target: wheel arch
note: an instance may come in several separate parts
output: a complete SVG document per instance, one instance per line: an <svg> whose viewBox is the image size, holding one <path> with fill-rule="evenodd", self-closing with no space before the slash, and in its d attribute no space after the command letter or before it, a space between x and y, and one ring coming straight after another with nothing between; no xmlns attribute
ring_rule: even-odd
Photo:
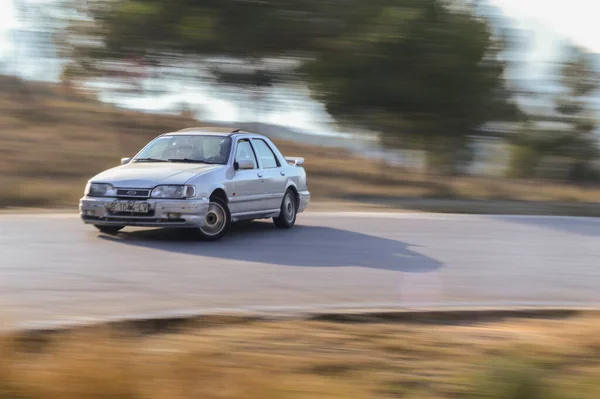
<svg viewBox="0 0 600 399"><path fill-rule="evenodd" d="M209 196L209 199L218 198L222 200L226 203L229 203L229 199L225 190L223 187L215 187L211 192Z"/></svg>

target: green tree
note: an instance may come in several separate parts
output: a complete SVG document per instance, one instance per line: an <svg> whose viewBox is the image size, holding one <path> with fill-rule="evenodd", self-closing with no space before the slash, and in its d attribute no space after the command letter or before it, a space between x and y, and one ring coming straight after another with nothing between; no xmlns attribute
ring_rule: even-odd
<svg viewBox="0 0 600 399"><path fill-rule="evenodd" d="M327 16L335 14L327 10L335 0L296 0L244 1L234 0L84 0L60 2L57 8L64 21L60 40L65 56L74 59L82 68L101 71L113 65L106 64L108 60L125 61L141 56L148 62L169 65L180 63L182 56L194 57L197 62L215 61L253 66L260 70L264 68L263 61L268 58L281 57L301 57L313 48L322 38L331 36L334 32ZM263 72L258 74L255 70L241 73L250 84L264 84L274 78ZM229 72L222 74L221 79L226 80L230 78L236 83L244 79Z"/></svg>
<svg viewBox="0 0 600 399"><path fill-rule="evenodd" d="M505 65L498 57L503 45L502 41L494 37L488 22L476 16L470 7L457 5L449 6L438 0L398 0L388 2L373 15L347 30L330 50L320 54L305 67L317 99L324 102L329 112L347 125L355 124L381 132L385 145L394 148L417 147L427 152L430 167L441 172L455 172L461 164L469 161L471 154L469 145L471 136L484 134L483 126L489 122L515 119L517 112L506 89L503 76Z"/></svg>
<svg viewBox="0 0 600 399"><path fill-rule="evenodd" d="M137 77L131 75L130 70L142 65L150 69L160 66L174 67L178 70L188 68L200 78L217 84L241 89L243 93L254 92L254 101L275 84L298 80L295 70L302 60L310 56L327 39L334 37L340 26L340 16L358 0L276 0L262 1L216 0L63 0L55 5L56 22L45 24L55 31L63 56L71 61L69 68L90 78L110 76L112 80L134 81ZM165 78L180 78L172 68L170 72L162 72ZM250 107L256 110L262 107Z"/></svg>
<svg viewBox="0 0 600 399"><path fill-rule="evenodd" d="M185 59L207 67L214 82L264 90L274 84L302 79L311 85L315 98L324 102L329 112L343 124L381 131L384 144L392 148L419 148L427 151L430 165L439 171L452 172L470 159L470 137L487 133L486 123L513 118L516 112L503 78L505 66L499 56L504 44L492 32L489 22L477 15L467 1L421 0L193 0L71 0L61 4L58 14L63 16L61 42L65 57L73 61L72 65L91 76L113 74L115 69L128 69L131 61L143 59L146 65L180 66ZM293 60L292 67L280 68L274 60Z"/></svg>
<svg viewBox="0 0 600 399"><path fill-rule="evenodd" d="M589 105L591 96L596 92L600 85L600 75L596 69L591 55L584 50L576 47L569 47L566 52L566 59L558 65L556 83L561 90L552 99L553 108L548 112L544 110L530 116L530 120L512 142L513 146L510 174L515 177L553 177L572 181L589 180L596 177L591 164L598 156L598 143L595 135L598 125L594 110Z"/></svg>
<svg viewBox="0 0 600 399"><path fill-rule="evenodd" d="M598 88L600 84L600 76L593 63L590 54L579 48L574 47L569 49L569 60L561 67L561 82L565 89L564 93L556 99L556 111L566 128L566 132L557 138L557 148L560 155L566 155L570 160L568 167L568 179L573 180L586 180L591 177L590 162L597 158L598 154L597 141L595 134L598 125L594 110L590 109L590 97Z"/></svg>

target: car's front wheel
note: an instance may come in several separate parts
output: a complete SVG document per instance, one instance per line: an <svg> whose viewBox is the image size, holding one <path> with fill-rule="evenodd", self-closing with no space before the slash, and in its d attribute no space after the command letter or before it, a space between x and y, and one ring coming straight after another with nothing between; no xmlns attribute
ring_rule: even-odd
<svg viewBox="0 0 600 399"><path fill-rule="evenodd" d="M204 222L204 226L200 227L198 231L201 239L208 241L214 241L223 237L227 232L231 224L231 216L227 204L219 198L215 198L210 201L209 207Z"/></svg>
<svg viewBox="0 0 600 399"><path fill-rule="evenodd" d="M126 226L105 226L95 225L95 226L99 231L103 233L112 235L116 234Z"/></svg>
<svg viewBox="0 0 600 399"><path fill-rule="evenodd" d="M290 228L294 226L296 220L297 210L296 196L295 196L293 191L288 189L285 194L282 202L279 216L273 219L275 226L279 228Z"/></svg>

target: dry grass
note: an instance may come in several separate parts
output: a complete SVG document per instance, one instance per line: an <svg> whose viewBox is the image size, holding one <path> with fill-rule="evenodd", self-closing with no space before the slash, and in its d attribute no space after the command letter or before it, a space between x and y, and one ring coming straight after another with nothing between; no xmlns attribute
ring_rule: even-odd
<svg viewBox="0 0 600 399"><path fill-rule="evenodd" d="M9 345L0 346L0 398L59 399L91 399L264 398L450 398L467 397L548 399L547 391L559 398L569 397L590 398L600 395L600 320L596 317L577 316L569 319L508 319L492 321L421 324L383 321L366 323L341 323L322 321L258 321L242 324L191 325L176 332L146 335L95 329L56 336L43 345L5 340ZM528 388L529 395L510 394Z"/></svg>
<svg viewBox="0 0 600 399"><path fill-rule="evenodd" d="M89 99L69 97L57 92L53 85L20 84L12 78L0 76L0 183L3 188L0 193L0 206L59 206L76 204L82 192L86 180L97 173L116 164L121 157L132 155L151 139L161 133L200 124L184 117L146 114L122 110ZM511 199L533 201L595 202L600 195L600 188L587 188L546 183L472 178L449 178L420 174L397 168L387 168L380 162L358 158L335 148L322 148L287 142L277 142L286 155L299 155L305 157L311 192L317 200L335 199L438 198L461 199Z"/></svg>
<svg viewBox="0 0 600 399"><path fill-rule="evenodd" d="M3 188L0 198L0 206L71 205L76 203L88 178L105 169L114 166L123 155L137 152L141 145L161 133L192 125L194 121L176 116L154 115L120 110L95 101L78 98L70 98L56 92L52 85L31 84L21 87L27 89L26 94L17 90L5 82L15 83L5 76L0 82L0 182Z"/></svg>
<svg viewBox="0 0 600 399"><path fill-rule="evenodd" d="M494 178L437 176L410 171L400 168L391 168L379 161L361 159L338 150L284 142L279 144L283 152L289 154L299 154L306 159L305 167L310 179L311 191L319 198L359 198L364 197L387 198L429 198L452 199L495 200L546 201L567 202L596 202L600 196L600 187L588 187L536 181L522 181Z"/></svg>

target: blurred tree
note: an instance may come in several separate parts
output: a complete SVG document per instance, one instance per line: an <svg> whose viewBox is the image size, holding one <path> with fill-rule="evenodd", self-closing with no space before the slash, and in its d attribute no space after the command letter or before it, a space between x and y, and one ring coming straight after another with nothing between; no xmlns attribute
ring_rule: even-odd
<svg viewBox="0 0 600 399"><path fill-rule="evenodd" d="M245 79L249 84L265 85L274 78L263 71L263 60L272 57L301 57L303 53L312 49L319 39L332 34L333 30L327 19L329 3L339 3L351 0L279 0L265 1L209 0L192 1L188 0L64 0L58 7L67 27L63 32L60 42L67 56L89 70L103 71L116 65L107 61L129 61L142 59L149 63L176 64L185 55L192 56L201 55L202 61L225 62L234 60L252 68L234 73L230 71L220 74L220 79L237 83Z"/></svg>
<svg viewBox="0 0 600 399"><path fill-rule="evenodd" d="M337 12L344 9L344 5L358 0L283 0L261 1L231 0L59 0L54 6L58 22L46 25L54 28L63 57L73 61L70 68L84 71L89 78L110 76L113 81L120 80L128 85L143 77L131 75L131 71L145 65L149 71L158 66L168 66L160 72L164 78L176 77L182 69L195 69L199 78L209 79L216 84L236 87L244 93L253 92L254 104L275 84L299 78L294 71L299 64L297 61L309 56L322 40L334 36L339 16ZM253 110L261 110L258 104Z"/></svg>
<svg viewBox="0 0 600 399"><path fill-rule="evenodd" d="M551 113L545 112L530 115L530 120L513 141L513 150L509 174L515 177L548 177L564 179L572 181L590 180L597 177L593 169L592 163L599 155L596 133L598 122L595 116L596 110L590 108L590 97L600 88L600 74L596 69L591 55L582 49L570 46L566 52L566 60L560 64L557 75L561 90L552 100L553 108Z"/></svg>
<svg viewBox="0 0 600 399"><path fill-rule="evenodd" d="M487 122L510 120L517 118L517 109L510 100L510 93L506 90L503 76L505 65L498 57L504 42L493 36L487 20L475 16L470 6L457 4L446 6L444 2L435 0L397 0L388 2L373 15L358 24L349 27L327 52L322 52L305 67L317 98L325 103L329 112L346 124L356 124L383 132L384 145L394 148L416 147L427 151L429 168L442 172L456 172L471 160L470 136L491 134L490 129L482 129Z"/></svg>
<svg viewBox="0 0 600 399"><path fill-rule="evenodd" d="M181 66L186 58L207 65L215 82L249 87L259 91L281 82L302 78L311 84L315 98L324 102L329 112L343 124L381 131L384 144L391 148L418 148L427 151L430 166L438 171L453 172L470 160L472 150L469 144L470 136L490 134L490 129L481 129L489 122L514 119L516 112L504 83L504 65L499 58L504 43L493 34L489 22L475 12L476 5L460 0L312 0L63 0L57 14L64 18L61 40L64 56L91 76L101 76L130 69L141 60L147 65ZM281 62L292 60L291 66L281 68Z"/></svg>
<svg viewBox="0 0 600 399"><path fill-rule="evenodd" d="M588 180L593 174L591 170L591 162L598 157L598 142L595 134L598 124L594 110L590 108L590 96L600 87L600 76L589 53L579 48L573 47L568 49L570 59L561 67L561 82L565 89L564 93L557 98L555 107L559 116L567 127L565 134L558 136L557 145L560 155L567 156L570 160L568 167L568 180Z"/></svg>

